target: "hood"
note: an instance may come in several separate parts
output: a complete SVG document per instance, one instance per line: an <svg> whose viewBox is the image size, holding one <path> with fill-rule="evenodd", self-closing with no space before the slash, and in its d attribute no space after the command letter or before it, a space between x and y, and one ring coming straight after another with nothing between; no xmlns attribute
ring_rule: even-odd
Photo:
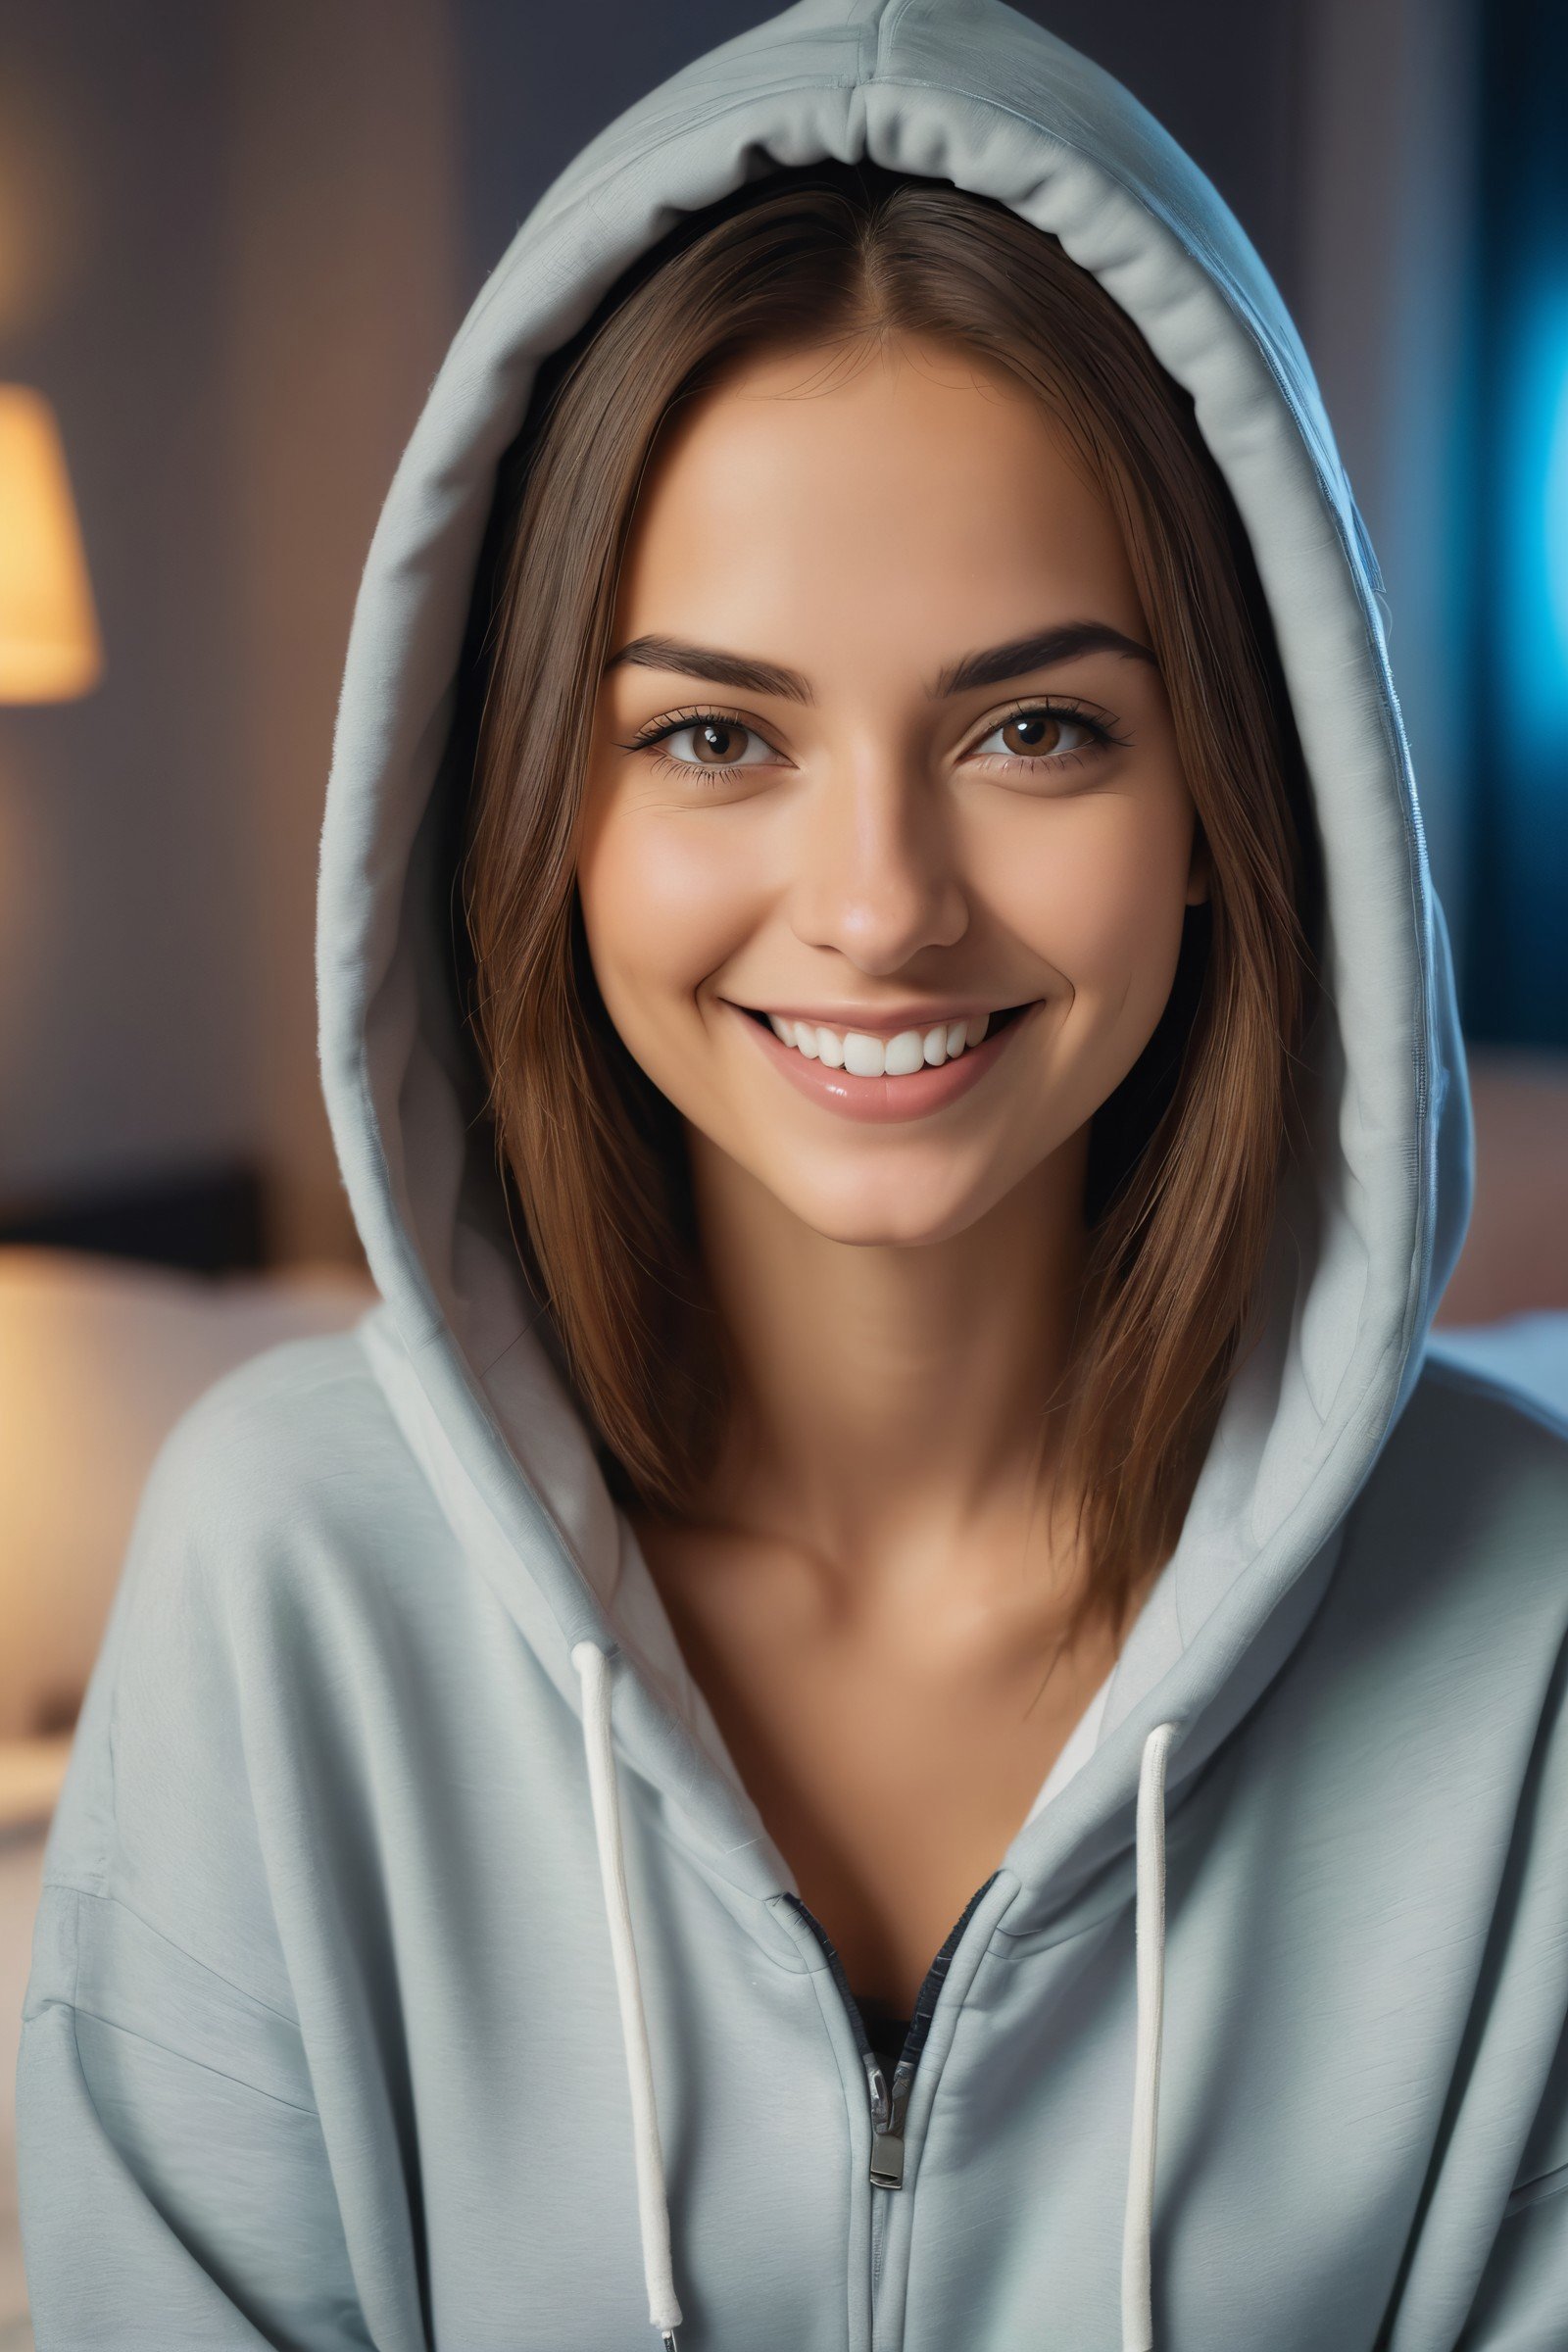
<svg viewBox="0 0 1568 2352"><path fill-rule="evenodd" d="M499 459L521 425L536 367L582 324L610 284L676 220L771 169L862 157L1003 201L1098 277L1184 388L1248 529L1275 630L1314 800L1325 866L1324 1008L1313 1038L1310 1152L1283 1199L1270 1322L1231 1388L1178 1544L1127 1637L1083 1765L1031 1814L1004 1857L1010 1933L1038 1927L1136 1838L1140 1957L1137 2076L1124 2265L1124 2339L1147 2341L1148 2222L1159 2035L1162 1810L1265 1690L1323 1596L1344 1520L1405 1402L1469 1213L1469 1114L1446 930L1430 880L1405 737L1389 670L1378 574L1301 344L1259 259L1212 187L1146 111L1104 73L998 0L806 0L704 55L629 109L584 148L526 218L461 326L394 478L369 550L349 642L321 847L318 954L322 1079L340 1168L382 1304L365 1334L378 1378L450 1520L583 1727L627 2051L651 2316L671 2342L678 2312L615 1799L615 1769L644 1776L667 1825L738 1908L796 1886L685 1667L654 1585L547 1350L514 1247L455 990L448 924L454 830L442 803L458 671Z"/></svg>

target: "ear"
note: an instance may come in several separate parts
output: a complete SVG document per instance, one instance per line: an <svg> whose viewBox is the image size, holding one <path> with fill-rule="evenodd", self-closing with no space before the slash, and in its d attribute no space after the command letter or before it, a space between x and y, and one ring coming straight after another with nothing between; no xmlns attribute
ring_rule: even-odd
<svg viewBox="0 0 1568 2352"><path fill-rule="evenodd" d="M1192 850L1185 903L1191 906L1206 903L1210 895L1211 873L1211 859L1207 841L1200 821L1195 819Z"/></svg>

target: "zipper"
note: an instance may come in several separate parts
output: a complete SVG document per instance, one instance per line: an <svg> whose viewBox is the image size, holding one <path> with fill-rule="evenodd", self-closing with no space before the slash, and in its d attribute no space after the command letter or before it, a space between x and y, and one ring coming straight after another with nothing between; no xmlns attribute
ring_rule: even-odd
<svg viewBox="0 0 1568 2352"><path fill-rule="evenodd" d="M999 1874L994 1871L967 1902L929 1968L917 1993L908 2031L890 2082L875 2053L837 1950L827 1933L799 1895L790 1891L785 1897L814 1934L823 1950L858 2040L866 2081L871 2129L870 2186L890 2191L904 2187L905 2125L910 2092L943 1984L969 1918ZM880 2276L884 2203L879 2198L873 2206L873 2295Z"/></svg>
<svg viewBox="0 0 1568 2352"><path fill-rule="evenodd" d="M812 1932L821 1946L857 2038L866 2081L871 2130L869 2180L872 2188L890 2192L903 2189L905 2167L905 2125L911 2088L943 1983L969 1918L998 1876L994 1871L969 1899L929 1968L917 1994L904 2045L890 2082L874 2051L840 1957L828 1934L799 1895L789 1891L785 1897ZM872 2198L870 2307L873 2338L883 2266L889 2207L886 2194Z"/></svg>

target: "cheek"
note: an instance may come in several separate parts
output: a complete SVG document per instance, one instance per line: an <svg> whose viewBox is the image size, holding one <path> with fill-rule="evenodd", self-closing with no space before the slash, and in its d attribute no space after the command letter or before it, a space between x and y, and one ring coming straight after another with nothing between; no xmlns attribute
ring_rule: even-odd
<svg viewBox="0 0 1568 2352"><path fill-rule="evenodd" d="M1009 927L1056 971L1071 992L1080 1016L1121 1019L1152 1030L1168 994L1183 931L1192 831L1192 820L1181 799L1114 798L1106 795L1037 811L1032 841L1013 843L996 902Z"/></svg>
<svg viewBox="0 0 1568 2352"><path fill-rule="evenodd" d="M608 1008L630 1046L634 1030L647 1035L673 1010L690 1007L692 993L732 955L751 929L760 898L735 831L702 812L657 813L631 810L612 813L585 839L578 860L577 881L591 958Z"/></svg>

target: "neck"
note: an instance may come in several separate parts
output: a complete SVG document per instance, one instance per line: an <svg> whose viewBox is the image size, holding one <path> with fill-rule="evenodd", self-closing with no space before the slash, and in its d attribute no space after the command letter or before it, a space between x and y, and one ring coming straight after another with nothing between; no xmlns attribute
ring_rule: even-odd
<svg viewBox="0 0 1568 2352"><path fill-rule="evenodd" d="M1087 1129L981 1217L952 1237L918 1246L838 1243L802 1222L750 1174L693 1131L689 1137L699 1235L710 1285L739 1379L727 1441L702 1505L703 1519L792 1542L862 1584L884 1572L909 1582L965 1556L1013 1554L1015 1537L1035 1562L1051 1556L1054 1426L1047 1403L1066 1360L1086 1251L1081 1210Z"/></svg>

